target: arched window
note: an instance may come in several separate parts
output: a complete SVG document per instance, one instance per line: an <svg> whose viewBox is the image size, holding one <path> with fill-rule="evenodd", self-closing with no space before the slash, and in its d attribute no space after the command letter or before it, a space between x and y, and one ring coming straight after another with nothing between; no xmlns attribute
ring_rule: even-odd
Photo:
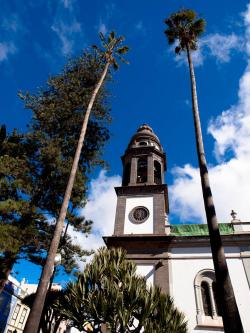
<svg viewBox="0 0 250 333"><path fill-rule="evenodd" d="M201 289L202 301L204 313L207 316L212 316L212 312L211 299L210 295L209 286L207 282L203 281L201 284Z"/></svg>
<svg viewBox="0 0 250 333"><path fill-rule="evenodd" d="M195 278L194 285L196 302L197 316L197 321L198 325L205 326L214 325L223 327L220 308L217 295L216 286L215 275L214 271L210 269L199 271Z"/></svg>
<svg viewBox="0 0 250 333"><path fill-rule="evenodd" d="M146 141L142 141L137 144L140 146L147 146L148 144L148 142Z"/></svg>
<svg viewBox="0 0 250 333"><path fill-rule="evenodd" d="M147 158L146 158L142 157L144 158L139 158L137 164L137 183L143 183L147 182Z"/></svg>
<svg viewBox="0 0 250 333"><path fill-rule="evenodd" d="M154 164L154 183L156 184L160 184L162 183L161 174L161 164L157 161L155 159Z"/></svg>
<svg viewBox="0 0 250 333"><path fill-rule="evenodd" d="M127 186L129 184L130 180L131 167L131 163L130 162L126 164L124 168L123 177L122 185L125 186Z"/></svg>

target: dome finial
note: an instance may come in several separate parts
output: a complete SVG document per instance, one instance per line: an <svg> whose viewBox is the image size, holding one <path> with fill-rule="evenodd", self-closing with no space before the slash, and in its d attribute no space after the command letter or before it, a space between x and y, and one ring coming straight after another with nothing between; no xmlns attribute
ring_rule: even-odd
<svg viewBox="0 0 250 333"><path fill-rule="evenodd" d="M145 123L141 125L137 130L137 132L145 131L146 130L151 132L152 134L153 132L153 131L151 127L147 124L145 124Z"/></svg>

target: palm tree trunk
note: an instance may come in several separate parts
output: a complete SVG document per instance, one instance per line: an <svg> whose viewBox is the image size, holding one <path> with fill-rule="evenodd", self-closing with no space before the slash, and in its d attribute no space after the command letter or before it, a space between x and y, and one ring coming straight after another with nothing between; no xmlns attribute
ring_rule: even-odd
<svg viewBox="0 0 250 333"><path fill-rule="evenodd" d="M51 275L52 275L54 266L54 261L55 257L59 244L69 203L74 182L77 170L81 152L86 132L89 118L94 102L99 91L103 83L109 68L110 62L107 62L105 66L101 76L92 94L84 119L78 143L73 162L69 178L64 197L59 216L56 225L53 238L51 242L46 261L42 274L38 287L35 300L32 307L31 311L24 330L24 333L37 333L40 319L42 312L49 283Z"/></svg>
<svg viewBox="0 0 250 333"><path fill-rule="evenodd" d="M201 181L204 203L210 239L210 242L215 271L219 300L221 304L224 329L226 333L239 333L243 332L242 325L237 306L231 281L229 274L226 260L223 246L217 220L216 213L209 181L208 171L207 166L202 136L202 133L199 114L196 84L194 69L188 44L186 47L188 59L190 74L192 98L193 114L194 119L195 133L197 150L200 172Z"/></svg>

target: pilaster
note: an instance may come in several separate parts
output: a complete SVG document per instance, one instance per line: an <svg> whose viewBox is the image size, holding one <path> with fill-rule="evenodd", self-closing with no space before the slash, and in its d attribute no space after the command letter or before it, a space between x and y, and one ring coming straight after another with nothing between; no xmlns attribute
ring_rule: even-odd
<svg viewBox="0 0 250 333"><path fill-rule="evenodd" d="M137 179L136 180L137 176L137 159L136 157L132 157L131 162L131 168L130 181L129 185L136 185Z"/></svg>

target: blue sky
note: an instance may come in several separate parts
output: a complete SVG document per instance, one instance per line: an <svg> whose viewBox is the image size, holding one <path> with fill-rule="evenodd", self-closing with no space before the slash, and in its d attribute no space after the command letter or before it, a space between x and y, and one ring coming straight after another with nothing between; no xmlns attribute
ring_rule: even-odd
<svg viewBox="0 0 250 333"><path fill-rule="evenodd" d="M171 13L177 10L182 6L194 9L207 20L206 32L200 42L200 49L194 56L204 140L210 171L213 192L219 219L223 222L230 222L230 209L235 209L242 220L249 219L248 209L250 194L249 186L250 150L250 119L248 113L250 109L250 70L248 66L250 55L250 10L245 0L200 1L180 0L159 1L139 0L117 1L38 0L34 1L0 0L1 9L0 18L0 67L1 71L0 94L0 123L5 123L10 131L14 127L24 131L31 115L23 106L17 95L18 90L34 92L44 84L49 75L57 73L71 56L78 55L83 48L98 42L98 31L105 33L111 30L115 30L126 37L126 42L130 49L128 57L130 65L122 65L120 71L114 74L114 81L111 86L112 96L110 101L112 109L111 137L103 156L110 166L109 172L95 172L90 188L90 202L84 211L85 216L92 218L96 223L93 235L86 240L75 234L77 241L100 246L100 235L112 233L115 198L112 187L119 184L122 171L120 159L132 135L140 124L147 123L151 126L159 137L167 155L168 165L166 181L169 185L170 199L170 223L195 223L204 221L204 214L202 205L194 137L188 71L184 57L176 57L168 45L163 32L165 28L163 21Z"/></svg>

